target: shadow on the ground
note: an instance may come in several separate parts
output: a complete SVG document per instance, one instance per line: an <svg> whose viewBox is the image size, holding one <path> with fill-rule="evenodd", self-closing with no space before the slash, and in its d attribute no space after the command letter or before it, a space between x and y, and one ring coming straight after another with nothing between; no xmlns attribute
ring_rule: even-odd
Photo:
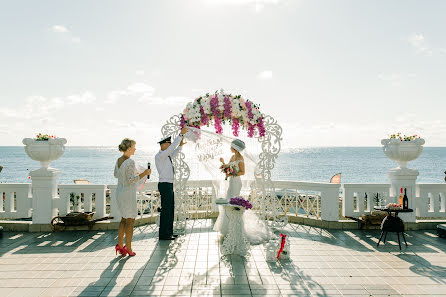
<svg viewBox="0 0 446 297"><path fill-rule="evenodd" d="M169 271L175 267L178 262L176 252L180 250L184 240L182 237L174 241L159 241L154 249L147 262L142 265L133 275L133 279L124 286L119 286L119 276L124 270L124 263L131 258L127 257L118 257L112 260L107 268L101 274L100 279L105 278L110 274L110 270L116 272L101 294L124 295L131 295L136 289L139 294L149 296L156 295L156 290L158 286L162 286L163 282ZM88 285L83 291L78 293L80 296L87 295L95 290L98 282L94 281ZM145 238L144 234L140 232L134 235L134 242L138 241L138 238ZM185 292L188 290L179 289L178 292ZM145 279L149 280L147 284L143 283ZM114 266L118 263L117 267Z"/></svg>
<svg viewBox="0 0 446 297"><path fill-rule="evenodd" d="M107 232L99 231L71 231L69 232L28 233L26 232L4 232L3 238L0 238L0 256L10 251L11 251L15 254L39 254L54 253L85 252L92 252L101 250L106 247L111 241L101 239L108 237Z"/></svg>
<svg viewBox="0 0 446 297"><path fill-rule="evenodd" d="M300 238L313 241L316 243L324 243L350 249L360 252L370 252L374 251L389 252L400 252L397 240L396 233L389 233L386 243L381 242L380 246L376 247L381 230L332 230L302 225L296 224L290 224L287 230L281 230L285 234L289 235L292 239L296 239ZM405 234L408 246L406 249L403 241L401 252L416 252L437 253L439 249L443 251L446 247L446 242L442 242L438 237L434 235L433 231L406 231Z"/></svg>
<svg viewBox="0 0 446 297"><path fill-rule="evenodd" d="M327 296L324 287L317 282L312 279L312 277L306 274L295 265L293 263L291 260L286 261L268 262L268 265L271 271L276 274L280 274L281 278L286 281L289 282L290 288L296 296L306 296L312 294L318 294L315 296Z"/></svg>
<svg viewBox="0 0 446 297"><path fill-rule="evenodd" d="M129 295L136 290L145 295L156 295L171 270L177 267L178 261L177 253L182 250L185 238L181 237L171 242L158 242L146 263L141 263L138 270L133 274L133 279L124 286L119 285L119 276L124 270L124 265L129 258L116 258L111 261L101 274L102 282L94 281L86 287L82 293L92 292L100 286L105 286L104 292L115 290L124 295ZM0 241L0 257L5 253L10 251L14 254L34 254L79 252L90 253L112 248L116 243L116 231L71 231L58 233L19 233L5 232ZM297 242L301 239L342 247L361 252L400 252L397 244L387 244L376 248L376 242L381 230L329 230L299 225L291 224L279 231L288 235L291 240ZM437 253L446 249L446 241L437 237L430 231L408 231L406 234L409 247L402 250L408 253L396 255L401 259L413 264L409 269L420 276L428 277L440 284L445 284L446 268L434 265L416 252ZM223 258L215 265L207 268L205 273L191 273L182 276L181 280L172 296L191 294L191 284L194 288L204 286L208 290L214 288L213 293L220 296L220 286L215 283L214 287L209 282L212 275L217 276L222 266L229 267L230 275L220 285L233 284L239 281L238 276L242 275L248 264L246 260L232 256L227 259ZM292 262L281 261L267 264L273 275L278 275L294 291L302 295L316 294L320 296L326 295L323 287ZM134 242L157 237L157 225L135 226ZM201 222L189 221L186 234L198 233L202 232L207 233L213 228L208 225L196 226ZM264 285L261 281L249 280L249 285ZM263 296L260 289L257 296ZM250 275L244 274L248 279Z"/></svg>
<svg viewBox="0 0 446 297"><path fill-rule="evenodd" d="M430 279L439 284L446 284L446 267L439 266L431 264L431 263L422 257L418 255L414 254L398 254L397 257L409 263L413 264L409 269L413 272L421 276L430 278Z"/></svg>

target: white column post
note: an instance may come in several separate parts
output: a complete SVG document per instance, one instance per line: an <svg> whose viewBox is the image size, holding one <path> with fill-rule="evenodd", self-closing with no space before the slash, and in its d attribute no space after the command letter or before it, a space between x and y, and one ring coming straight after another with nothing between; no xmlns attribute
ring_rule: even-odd
<svg viewBox="0 0 446 297"><path fill-rule="evenodd" d="M53 217L57 215L56 210L53 206L53 199L57 197L57 192L58 182L61 171L57 169L51 168L42 168L37 170L29 172L32 180L32 205L33 209L32 216L32 220L33 224L50 224Z"/></svg>
<svg viewBox="0 0 446 297"><path fill-rule="evenodd" d="M332 185L325 185L324 189L321 193L321 219L324 221L339 221L339 192L340 184L334 184Z"/></svg>
<svg viewBox="0 0 446 297"><path fill-rule="evenodd" d="M419 174L418 170L411 169L407 168L396 168L388 170L388 174L391 184L391 194L388 196L393 196L397 200L394 202L398 203L398 197L400 193L400 189L403 188L403 195L405 187L407 189L408 207L414 210L412 213L400 213L399 216L406 222L416 222L416 179Z"/></svg>
<svg viewBox="0 0 446 297"><path fill-rule="evenodd" d="M114 222L118 222L121 220L121 216L117 206L116 194L116 190L117 186L115 185L111 185L110 188L110 216L114 217L115 218L110 221Z"/></svg>
<svg viewBox="0 0 446 297"><path fill-rule="evenodd" d="M104 185L102 189L102 186L101 189L96 191L95 194L95 200L96 216L97 218L101 218L106 216L106 185Z"/></svg>

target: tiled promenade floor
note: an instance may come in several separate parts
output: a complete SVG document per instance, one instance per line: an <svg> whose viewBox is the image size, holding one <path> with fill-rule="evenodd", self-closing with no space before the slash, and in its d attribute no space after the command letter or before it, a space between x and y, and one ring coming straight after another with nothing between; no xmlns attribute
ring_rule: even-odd
<svg viewBox="0 0 446 297"><path fill-rule="evenodd" d="M152 225L135 228L134 246L137 256L130 258L115 257L114 249L116 232L107 231L47 233L5 233L0 242L0 296L173 296L363 296L446 296L446 239L437 238L433 232L409 231L407 237L409 247L400 253L396 241L396 235L389 233L387 244L376 249L378 231L357 231L327 230L292 224L279 231L290 235L292 260L287 262L266 263L263 246L252 247L251 256L245 259L236 256L221 258L219 254L218 234L212 231L212 220L193 220L188 223L187 234L170 243L157 241L157 229Z"/></svg>

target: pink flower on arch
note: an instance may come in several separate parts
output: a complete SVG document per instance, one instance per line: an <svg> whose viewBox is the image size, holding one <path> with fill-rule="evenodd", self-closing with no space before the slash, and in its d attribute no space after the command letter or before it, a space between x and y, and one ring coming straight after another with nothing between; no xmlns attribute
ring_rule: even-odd
<svg viewBox="0 0 446 297"><path fill-rule="evenodd" d="M235 118L233 118L232 121L232 126L233 134L234 136L238 136L239 134L239 130L240 124L239 119Z"/></svg>
<svg viewBox="0 0 446 297"><path fill-rule="evenodd" d="M180 120L180 127L182 128L186 126L186 122L184 114L182 114Z"/></svg>
<svg viewBox="0 0 446 297"><path fill-rule="evenodd" d="M202 125L207 125L209 123L209 119L207 115L204 110L203 106L201 105L200 105L201 121Z"/></svg>
<svg viewBox="0 0 446 297"><path fill-rule="evenodd" d="M262 137L264 137L266 132L266 130L264 126L263 118L261 116L259 119L259 123L258 121L257 126L259 132L259 136Z"/></svg>
<svg viewBox="0 0 446 297"><path fill-rule="evenodd" d="M248 125L248 137L252 138L254 135L255 124L254 126L253 124L249 122Z"/></svg>
<svg viewBox="0 0 446 297"><path fill-rule="evenodd" d="M232 118L231 117L231 102L228 96L225 96L224 99L224 117L228 119Z"/></svg>

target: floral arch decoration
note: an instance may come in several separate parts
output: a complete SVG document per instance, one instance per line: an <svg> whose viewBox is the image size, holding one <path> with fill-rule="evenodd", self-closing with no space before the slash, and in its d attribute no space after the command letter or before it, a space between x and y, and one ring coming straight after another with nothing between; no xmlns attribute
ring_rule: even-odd
<svg viewBox="0 0 446 297"><path fill-rule="evenodd" d="M271 178L271 172L281 148L281 141L282 129L274 118L260 112L259 106L239 95L232 95L221 90L197 98L192 102L188 103L182 114L172 116L161 129L162 135L176 137L182 127L187 126L199 128L212 125L214 126L217 134L223 134L223 124L228 123L232 126L232 132L233 136L239 136L240 128L246 129L248 137L257 139L261 146L261 151L257 165L260 173L251 187L251 194L249 198L253 203L254 210L272 226L284 226L287 222L287 217L282 215L283 211L280 199L276 195L274 184ZM180 153L174 160L175 170L175 180L174 184L175 198L175 220L174 227L178 232L185 231L186 221L189 217L190 207L187 196L186 185L190 175L190 168L186 162L184 153Z"/></svg>

